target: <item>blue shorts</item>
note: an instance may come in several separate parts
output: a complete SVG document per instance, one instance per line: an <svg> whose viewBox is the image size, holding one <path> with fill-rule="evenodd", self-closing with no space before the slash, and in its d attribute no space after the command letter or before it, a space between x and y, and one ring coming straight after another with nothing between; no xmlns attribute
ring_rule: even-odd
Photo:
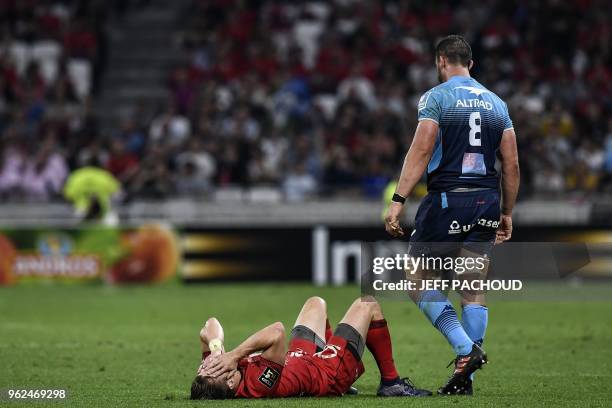
<svg viewBox="0 0 612 408"><path fill-rule="evenodd" d="M423 248L429 248L428 252L434 251L437 244L426 246L418 244L425 243L452 243L447 247L464 247L472 251L482 254L489 253L493 244L500 219L500 198L499 191L494 189L466 192L443 192L429 193L423 200L420 205L415 218L415 227L410 237L411 247L423 253Z"/></svg>

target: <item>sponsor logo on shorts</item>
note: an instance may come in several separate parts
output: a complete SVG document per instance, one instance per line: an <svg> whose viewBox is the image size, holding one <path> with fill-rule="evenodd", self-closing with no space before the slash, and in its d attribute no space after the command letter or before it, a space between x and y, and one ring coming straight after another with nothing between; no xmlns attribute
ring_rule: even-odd
<svg viewBox="0 0 612 408"><path fill-rule="evenodd" d="M259 381L267 387L272 389L279 377L279 372L276 370L269 367L266 367L265 369L259 378Z"/></svg>
<svg viewBox="0 0 612 408"><path fill-rule="evenodd" d="M302 358L305 353L302 349L298 348L298 349L289 352L287 356L289 357Z"/></svg>
<svg viewBox="0 0 612 408"><path fill-rule="evenodd" d="M498 228L499 224L499 220L489 220L482 218L477 221L478 225L485 227L496 228Z"/></svg>
<svg viewBox="0 0 612 408"><path fill-rule="evenodd" d="M333 344L327 344L323 350L319 352L314 354L314 356L324 359L327 359L337 357L338 352L341 350L341 347Z"/></svg>
<svg viewBox="0 0 612 408"><path fill-rule="evenodd" d="M461 226L457 220L453 220L450 225L449 227L448 234L457 234L461 233Z"/></svg>
<svg viewBox="0 0 612 408"><path fill-rule="evenodd" d="M452 221L449 227L448 234L457 234L469 232L476 224L483 227L496 229L499 225L499 220L488 220L483 218L479 218L476 223L470 224L462 225L456 220Z"/></svg>

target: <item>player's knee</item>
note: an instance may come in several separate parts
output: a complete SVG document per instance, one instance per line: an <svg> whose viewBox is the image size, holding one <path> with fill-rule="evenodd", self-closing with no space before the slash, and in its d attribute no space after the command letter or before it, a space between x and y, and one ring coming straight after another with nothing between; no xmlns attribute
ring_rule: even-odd
<svg viewBox="0 0 612 408"><path fill-rule="evenodd" d="M370 295L365 295L361 297L356 300L361 300L361 302L368 303L372 303L377 304L377 300L372 296Z"/></svg>
<svg viewBox="0 0 612 408"><path fill-rule="evenodd" d="M382 315L382 310L380 305L376 299L372 296L365 296L361 298L361 299L363 303L367 303L370 307L370 309L374 315Z"/></svg>
<svg viewBox="0 0 612 408"><path fill-rule="evenodd" d="M326 310L326 303L324 299L318 296L313 296L309 298L308 298L305 303L308 307L314 308L318 308L324 310Z"/></svg>
<svg viewBox="0 0 612 408"><path fill-rule="evenodd" d="M372 313L378 305L378 304L374 298L369 296L364 296L366 297L360 297L355 300L352 305L352 308L354 308L364 311L362 312Z"/></svg>

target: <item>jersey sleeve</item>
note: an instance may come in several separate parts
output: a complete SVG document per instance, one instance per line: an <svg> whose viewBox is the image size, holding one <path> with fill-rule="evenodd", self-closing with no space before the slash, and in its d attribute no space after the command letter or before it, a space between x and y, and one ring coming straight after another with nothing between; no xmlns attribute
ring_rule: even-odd
<svg viewBox="0 0 612 408"><path fill-rule="evenodd" d="M241 391L245 395L240 395L249 398L265 398L273 395L278 386L283 366L277 363L265 359L260 356L251 358L244 372L244 376L243 380L244 386Z"/></svg>
<svg viewBox="0 0 612 408"><path fill-rule="evenodd" d="M442 112L439 93L434 90L430 90L423 94L419 100L418 105L418 121L425 120L431 120L439 124Z"/></svg>
<svg viewBox="0 0 612 408"><path fill-rule="evenodd" d="M507 130L513 129L513 123L510 117L509 112L507 105L507 104L504 103L504 112L505 110L504 119L504 131Z"/></svg>

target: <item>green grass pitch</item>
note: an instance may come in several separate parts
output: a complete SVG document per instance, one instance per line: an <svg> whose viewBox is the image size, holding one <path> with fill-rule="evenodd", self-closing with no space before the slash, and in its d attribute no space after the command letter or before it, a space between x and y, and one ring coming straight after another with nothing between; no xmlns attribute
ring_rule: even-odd
<svg viewBox="0 0 612 408"><path fill-rule="evenodd" d="M500 407L547 406L609 406L612 393L612 301L526 300L489 302L490 323L485 344L491 362L477 374L474 397L433 397L425 399L383 399L374 397L379 375L373 360L366 351L366 372L357 383L361 396L336 398L244 401L194 402L188 400L189 386L198 364L198 330L207 316L215 315L225 327L227 347L233 347L253 331L277 319L291 327L303 301L310 295L321 295L328 301L330 319L334 325L359 291L358 287L318 288L307 285L266 284L254 285L183 285L172 283L153 287L116 288L92 285L66 285L62 286L28 285L0 289L0 388L68 388L68 401L46 404L50 406L125 407L219 406L294 407L346 406L353 407L397 406L432 407L443 406ZM444 367L453 357L450 347L413 304L399 302L383 302L383 309L390 324L396 362L402 375L409 376L420 386L435 389L445 381L450 371ZM609 283L579 288L588 299L592 289L608 295L612 288ZM558 288L549 287L549 293L558 293ZM7 407L27 405L13 402ZM45 406L38 401L29 406Z"/></svg>

